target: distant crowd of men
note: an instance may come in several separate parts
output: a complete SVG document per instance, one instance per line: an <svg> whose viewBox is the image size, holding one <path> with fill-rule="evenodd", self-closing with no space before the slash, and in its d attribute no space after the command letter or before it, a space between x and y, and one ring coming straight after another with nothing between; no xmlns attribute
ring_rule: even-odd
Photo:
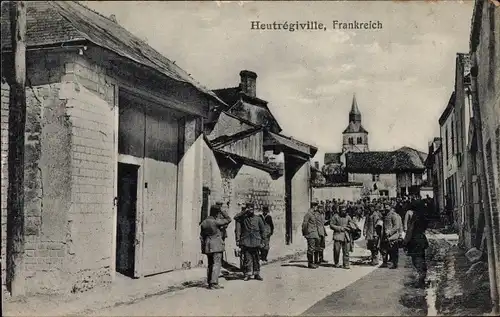
<svg viewBox="0 0 500 317"><path fill-rule="evenodd" d="M413 196L400 198L361 199L355 202L334 199L320 202L314 201L304 217L302 225L302 233L307 242L307 252L308 268L315 269L320 265L329 262L324 259L327 236L325 226L329 226L333 233L333 258L335 267L350 269L349 253L354 250L354 242L363 235L366 241L367 249L371 251L371 265L380 265L379 253L382 260L380 267L398 268L399 251L402 247L410 257L419 275L416 287L424 286L427 270L425 255L428 244L425 234L429 218L434 211L432 199ZM274 224L267 206L258 211L253 204L249 203L242 207L242 211L231 219L222 207L222 203L217 203L211 207L209 216L200 223L200 236L202 253L207 255L208 262L207 275L208 289L222 288L218 282L222 264L222 255L225 250L226 228L234 218L236 244L240 250L241 264L245 281L252 279L263 281L260 271L261 261L267 262L270 240L274 230ZM363 228L358 227L358 223L365 218ZM342 252L342 266L340 266L340 256Z"/></svg>
<svg viewBox="0 0 500 317"><path fill-rule="evenodd" d="M311 208L304 218L302 232L307 241L308 249L308 267L313 269L322 263L327 262L323 258L324 244L326 233L324 226L329 225L333 232L333 243L334 267L349 269L349 253L353 250L354 242L363 235L366 241L367 248L371 253L371 265L376 266L380 264L379 253L383 262L380 267L398 268L399 260L399 249L404 249L411 258L419 276L415 286L420 287L424 286L427 270L425 251L429 246L425 233L430 219L434 216L435 212L432 199L415 196L398 198L379 198L371 200L365 199L354 202L334 199L330 201L313 202ZM358 224L363 217L365 219L362 231ZM342 251L342 266L340 266L340 255Z"/></svg>

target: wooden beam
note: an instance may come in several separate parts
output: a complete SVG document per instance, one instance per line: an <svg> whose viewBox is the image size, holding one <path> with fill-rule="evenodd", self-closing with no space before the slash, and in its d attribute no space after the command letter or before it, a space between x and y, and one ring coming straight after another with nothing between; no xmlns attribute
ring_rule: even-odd
<svg viewBox="0 0 500 317"><path fill-rule="evenodd" d="M25 295L24 280L24 167L25 145L26 103L25 83L26 77L26 44L25 40L26 28L26 7L23 1L14 1L10 3L11 35L14 63L14 79L10 85L9 122L8 167L9 180L8 189L7 256L7 283L12 296Z"/></svg>

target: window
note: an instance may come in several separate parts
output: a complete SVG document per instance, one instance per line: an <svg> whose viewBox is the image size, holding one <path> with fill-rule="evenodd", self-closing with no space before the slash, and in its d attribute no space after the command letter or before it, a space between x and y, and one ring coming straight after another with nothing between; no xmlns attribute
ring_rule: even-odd
<svg viewBox="0 0 500 317"><path fill-rule="evenodd" d="M380 190L379 193L380 196L389 196L389 191L387 190Z"/></svg>
<svg viewBox="0 0 500 317"><path fill-rule="evenodd" d="M362 144L363 142L363 141L362 137L358 137L357 140L357 144Z"/></svg>
<svg viewBox="0 0 500 317"><path fill-rule="evenodd" d="M380 179L380 175L378 174L372 174L372 181L379 181Z"/></svg>
<svg viewBox="0 0 500 317"><path fill-rule="evenodd" d="M355 144L354 143L354 141L352 137L351 137L348 139L348 143L351 145Z"/></svg>

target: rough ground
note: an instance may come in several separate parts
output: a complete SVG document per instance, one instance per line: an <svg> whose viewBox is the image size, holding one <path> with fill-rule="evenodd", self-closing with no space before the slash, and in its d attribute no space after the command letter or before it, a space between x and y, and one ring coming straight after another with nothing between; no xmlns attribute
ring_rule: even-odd
<svg viewBox="0 0 500 317"><path fill-rule="evenodd" d="M321 300L304 312L303 315L318 316L425 316L427 313L427 305L424 291L413 288L409 286L414 277L410 259L401 252L400 257L400 264L399 268L394 270L385 268L378 268L374 271L358 280L340 291L333 293Z"/></svg>
<svg viewBox="0 0 500 317"><path fill-rule="evenodd" d="M118 306L110 309L94 312L93 315L104 316L151 316L168 315L201 316L236 315L299 315L319 300L330 294L342 289L375 270L375 267L363 266L353 266L352 270L337 269L330 266L324 266L314 270L307 269L307 263L303 260L297 260L271 264L262 268L263 282L253 280L246 282L241 280L239 274L232 274L220 279L225 288L221 290L208 290L201 284L188 289L159 296L152 297L129 305ZM358 259L366 255L366 250L357 247L354 254ZM325 255L331 262L332 256L332 251L330 246Z"/></svg>

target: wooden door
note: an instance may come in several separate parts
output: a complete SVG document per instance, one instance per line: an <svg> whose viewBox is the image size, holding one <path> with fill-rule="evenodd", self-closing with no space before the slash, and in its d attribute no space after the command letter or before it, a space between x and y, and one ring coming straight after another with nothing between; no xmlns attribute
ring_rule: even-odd
<svg viewBox="0 0 500 317"><path fill-rule="evenodd" d="M165 272L175 269L177 265L176 249L177 227L176 229L177 196L178 148L179 141L178 124L176 118L167 114L151 113L146 113L145 153L144 162L144 202L142 256L143 275L150 275Z"/></svg>

